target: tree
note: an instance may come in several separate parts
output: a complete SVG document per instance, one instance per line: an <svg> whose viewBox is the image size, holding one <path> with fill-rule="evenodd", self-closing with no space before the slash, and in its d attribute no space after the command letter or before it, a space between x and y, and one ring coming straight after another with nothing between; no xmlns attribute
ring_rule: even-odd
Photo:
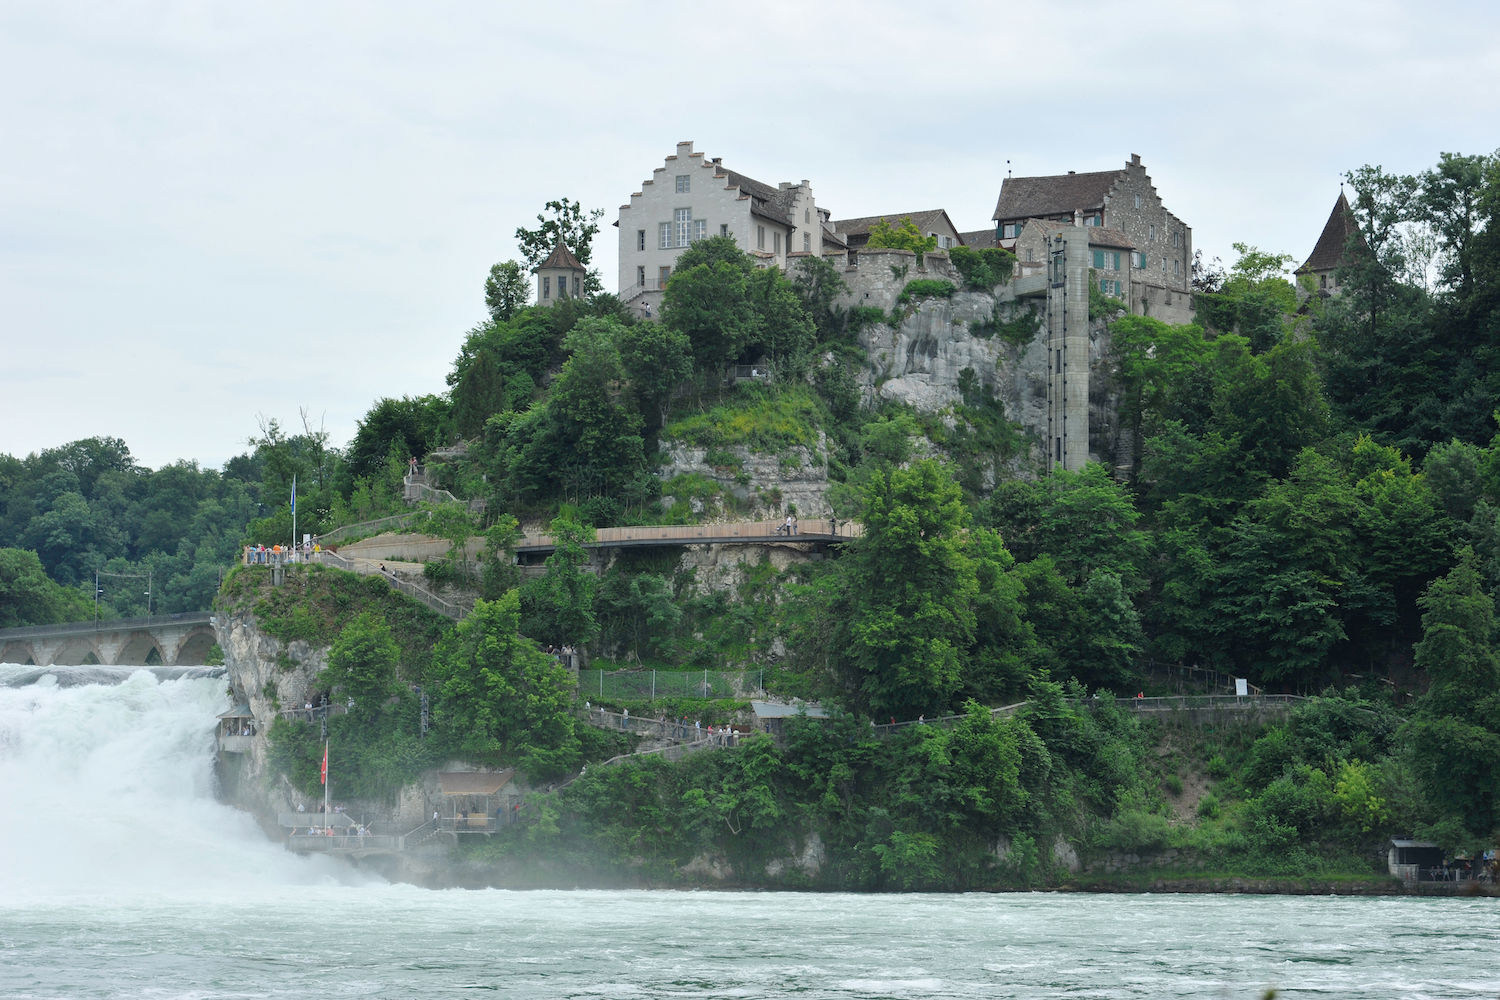
<svg viewBox="0 0 1500 1000"><path fill-rule="evenodd" d="M428 564L429 570L434 565L444 565L462 581L469 582L473 575L468 556L468 544L478 528L464 504L453 502L445 502L433 505L424 504L424 517L421 523L422 533L446 539L450 546L441 564Z"/></svg>
<svg viewBox="0 0 1500 1000"><path fill-rule="evenodd" d="M1472 842L1490 844L1500 822L1500 656L1495 648L1496 620L1494 598L1482 589L1478 561L1472 549L1461 550L1458 565L1446 576L1434 581L1422 598L1424 636L1415 648L1415 662L1430 678L1429 690L1419 701L1416 715L1402 729L1403 741L1431 805L1443 816L1455 818Z"/></svg>
<svg viewBox="0 0 1500 1000"><path fill-rule="evenodd" d="M836 306L839 296L848 289L835 264L823 257L805 257L798 260L791 280L802 301L803 308L813 323L820 341L827 341L842 333L845 325L846 313Z"/></svg>
<svg viewBox="0 0 1500 1000"><path fill-rule="evenodd" d="M620 329L618 335L619 352L624 372L648 430L653 433L666 423L674 394L692 374L691 343L681 331L658 323L640 322Z"/></svg>
<svg viewBox="0 0 1500 1000"><path fill-rule="evenodd" d="M553 384L551 399L513 420L506 434L509 459L506 476L512 496L521 503L534 503L560 495L570 502L587 503L596 499L617 503L639 501L646 466L641 415L622 401L619 388L625 377L617 344L620 327L615 320L589 318L580 322L568 336L567 345L572 352Z"/></svg>
<svg viewBox="0 0 1500 1000"><path fill-rule="evenodd" d="M527 304L531 289L531 282L519 263L513 259L493 264L485 282L485 300L492 319L499 321L508 320Z"/></svg>
<svg viewBox="0 0 1500 1000"><path fill-rule="evenodd" d="M448 412L448 404L438 396L429 395L424 397L382 398L357 423L357 430L349 449L348 460L351 474L357 479L378 474L393 448L399 457L422 457L434 441Z"/></svg>
<svg viewBox="0 0 1500 1000"><path fill-rule="evenodd" d="M935 249L937 244L936 236L924 235L910 217L903 217L899 225L893 227L886 218L881 218L871 229L865 249L891 248L907 250L915 252L919 265L922 261L925 253Z"/></svg>
<svg viewBox="0 0 1500 1000"><path fill-rule="evenodd" d="M864 536L851 542L839 564L845 568L843 606L833 666L858 706L881 717L892 715L904 718L945 711L962 683L962 657L973 642L975 627L974 604L978 591L977 568L965 552L961 536L970 524L960 488L943 466L928 458L904 468L874 471L868 482L863 516Z"/></svg>
<svg viewBox="0 0 1500 1000"><path fill-rule="evenodd" d="M592 241L599 231L599 221L604 215L604 209L584 210L579 203L565 197L545 203L545 211L537 216L538 226L533 229L518 227L514 233L527 271L533 272L552 252L560 240L586 269L592 260ZM592 295L603 287L596 269L589 269L585 282L585 294Z"/></svg>
<svg viewBox="0 0 1500 1000"><path fill-rule="evenodd" d="M1121 418L1130 429L1132 477L1139 477L1144 439L1158 432L1167 421L1177 420L1197 430L1204 427L1213 401L1209 371L1215 352L1198 325L1173 326L1145 316L1125 316L1111 324L1111 351L1115 376L1122 389Z"/></svg>
<svg viewBox="0 0 1500 1000"><path fill-rule="evenodd" d="M1446 576L1433 581L1419 602L1423 610L1423 638L1415 645L1415 665L1427 674L1431 685L1422 702L1423 711L1433 715L1472 716L1477 707L1491 703L1500 692L1500 656L1495 647L1496 619L1494 598L1482 589L1477 557L1471 548L1460 551L1458 564Z"/></svg>
<svg viewBox="0 0 1500 1000"><path fill-rule="evenodd" d="M1135 527L1141 517L1127 488L1114 480L1102 465L1093 462L1076 472L1058 470L1044 479L1032 481L1014 480L999 485L982 507L982 518L999 532L1011 554L1020 561L1029 561L1044 553L1050 556L1072 584L1080 584L1100 568L1112 572L1132 587L1138 582L1147 560L1147 537Z"/></svg>
<svg viewBox="0 0 1500 1000"><path fill-rule="evenodd" d="M519 599L513 590L494 602L479 600L471 613L439 641L428 673L436 689L434 716L439 738L450 752L478 765L512 764L532 777L548 779L574 767L581 748L570 711L574 685L568 670L518 633Z"/></svg>
<svg viewBox="0 0 1500 1000"><path fill-rule="evenodd" d="M93 603L80 591L60 586L47 576L40 560L35 552L11 548L0 548L0 628L85 620L93 616Z"/></svg>
<svg viewBox="0 0 1500 1000"><path fill-rule="evenodd" d="M390 625L378 614L364 611L343 628L328 653L328 665L318 678L319 683L354 700L354 712L364 719L373 722L378 718L387 701L401 691L397 678L400 650L393 637Z"/></svg>
<svg viewBox="0 0 1500 1000"><path fill-rule="evenodd" d="M750 298L750 277L754 268L750 257L738 248L732 238L720 236L698 241L679 255L677 266L663 293L663 323L684 335L691 345L695 362L704 373L722 373L726 364L738 357L757 335L757 316Z"/></svg>
<svg viewBox="0 0 1500 1000"><path fill-rule="evenodd" d="M484 598L494 600L521 584L520 569L515 564L515 546L522 536L518 521L511 514L501 514L485 532L481 574L481 591Z"/></svg>
<svg viewBox="0 0 1500 1000"><path fill-rule="evenodd" d="M754 344L771 362L782 378L799 378L806 371L806 356L816 338L816 329L804 309L794 287L777 267L754 270L750 277L747 291L755 317Z"/></svg>
<svg viewBox="0 0 1500 1000"><path fill-rule="evenodd" d="M594 540L593 528L561 515L551 522L550 530L555 549L546 561L546 573L540 578L531 580L521 588L524 622L521 630L533 638L554 646L572 645L585 646L598 635L599 627L594 607L599 578L585 569L590 558L584 545Z"/></svg>

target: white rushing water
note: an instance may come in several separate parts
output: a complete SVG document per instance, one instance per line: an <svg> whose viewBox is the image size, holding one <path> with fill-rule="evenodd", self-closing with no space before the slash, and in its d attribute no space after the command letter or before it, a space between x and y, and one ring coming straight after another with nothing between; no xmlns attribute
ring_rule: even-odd
<svg viewBox="0 0 1500 1000"><path fill-rule="evenodd" d="M1500 995L1500 911L1495 900L1196 896L1094 896L1051 894L875 896L801 893L428 891L369 879L331 859L294 857L212 796L212 736L216 714L227 707L223 679L158 679L143 670L117 686L64 686L45 678L6 688L21 668L0 668L0 992L2 1000L324 998L503 997L822 998L1084 998L1259 997L1271 986L1283 996L1409 1000Z"/></svg>

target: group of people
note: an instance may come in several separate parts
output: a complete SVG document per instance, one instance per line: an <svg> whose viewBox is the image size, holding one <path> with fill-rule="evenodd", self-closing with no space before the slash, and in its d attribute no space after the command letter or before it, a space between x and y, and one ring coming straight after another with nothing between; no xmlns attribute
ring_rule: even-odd
<svg viewBox="0 0 1500 1000"><path fill-rule="evenodd" d="M321 543L308 539L300 546L282 545L278 543L268 547L262 544L246 546L244 560L247 565L269 564L274 565L290 562L309 562L322 553Z"/></svg>
<svg viewBox="0 0 1500 1000"><path fill-rule="evenodd" d="M795 514L788 514L785 519L784 523L775 530L779 534L793 535L797 534L797 519Z"/></svg>

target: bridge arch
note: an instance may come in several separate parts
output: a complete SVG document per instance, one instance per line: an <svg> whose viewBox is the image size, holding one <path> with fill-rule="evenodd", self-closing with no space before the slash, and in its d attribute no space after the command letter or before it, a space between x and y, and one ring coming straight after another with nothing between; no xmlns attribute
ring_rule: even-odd
<svg viewBox="0 0 1500 1000"><path fill-rule="evenodd" d="M83 636L71 639L63 642L51 659L52 664L64 666L95 665L104 663L92 637Z"/></svg>
<svg viewBox="0 0 1500 1000"><path fill-rule="evenodd" d="M148 632L133 633L120 648L115 657L112 665L123 664L151 666L163 665L167 662L155 635Z"/></svg>
<svg viewBox="0 0 1500 1000"><path fill-rule="evenodd" d="M19 641L11 641L0 648L0 663L8 663L26 665L35 665L35 653L30 643Z"/></svg>
<svg viewBox="0 0 1500 1000"><path fill-rule="evenodd" d="M217 638L213 629L205 625L192 630L182 637L177 644L173 658L168 665L201 665L207 662L208 654L217 642Z"/></svg>

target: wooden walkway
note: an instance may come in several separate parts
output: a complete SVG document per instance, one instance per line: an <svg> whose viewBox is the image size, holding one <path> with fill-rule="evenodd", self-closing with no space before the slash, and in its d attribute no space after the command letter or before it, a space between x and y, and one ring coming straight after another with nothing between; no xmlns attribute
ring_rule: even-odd
<svg viewBox="0 0 1500 1000"><path fill-rule="evenodd" d="M639 526L596 529L594 541L585 544L584 548L599 549L634 547L727 544L839 544L863 535L863 524L829 519L809 519L798 522L796 534L784 532L784 522L776 520L693 525ZM549 552L555 549L555 541L549 534L524 535L515 546L516 553Z"/></svg>

